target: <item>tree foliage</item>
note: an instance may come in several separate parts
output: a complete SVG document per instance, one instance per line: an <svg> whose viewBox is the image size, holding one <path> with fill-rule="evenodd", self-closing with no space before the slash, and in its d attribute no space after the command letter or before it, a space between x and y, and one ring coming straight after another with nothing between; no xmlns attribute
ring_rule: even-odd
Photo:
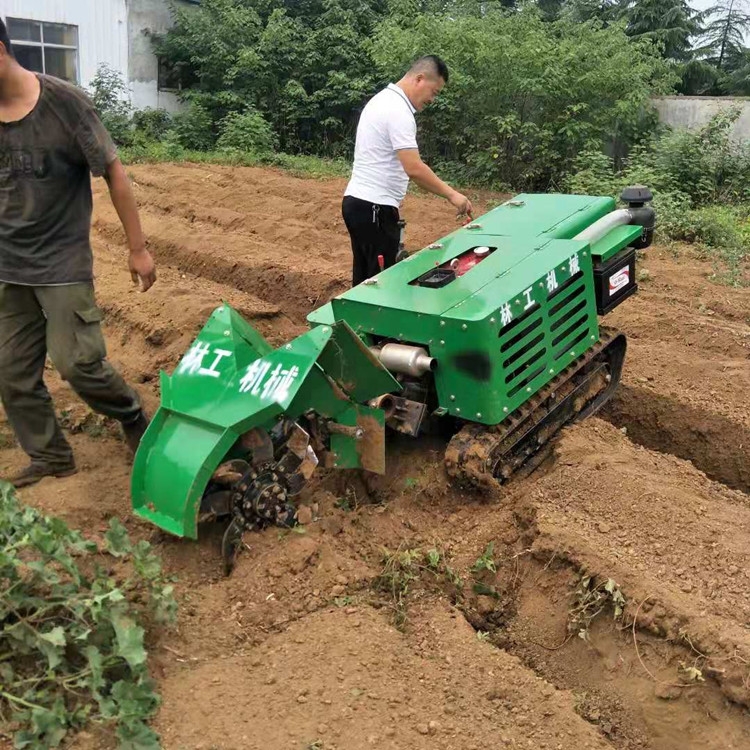
<svg viewBox="0 0 750 750"><path fill-rule="evenodd" d="M671 78L667 67L648 44L628 43L621 25L604 29L594 22L580 24L565 20L545 24L536 14L520 12L512 15L494 14L480 18L422 17L408 30L392 22L382 25L372 47L375 60L391 79L413 58L431 49L440 49L452 72L450 82L434 105L421 116L421 145L433 160L464 163L464 180L545 189L559 182L581 149L591 146L599 147L612 140L631 142L653 125L648 100L653 91L668 91Z"/></svg>
<svg viewBox="0 0 750 750"><path fill-rule="evenodd" d="M219 123L230 113L252 107L265 117L277 135L281 150L335 154L345 139L350 137L356 124L356 110L377 85L367 45L378 23L387 16L387 0L205 0L197 10L175 9L175 27L157 41L157 50L180 75L188 86L187 97L207 111L212 119L214 137L218 136Z"/></svg>
<svg viewBox="0 0 750 750"><path fill-rule="evenodd" d="M544 188L558 181L582 147L607 141L630 142L650 125L648 99L653 92L667 92L673 79L651 42L626 39L624 23L607 27L598 22L577 23L568 18L547 22L534 4L458 2L448 3L435 0L263 0L205 0L196 12L177 11L177 25L158 42L159 51L193 83L185 95L194 110L182 119L182 146L201 149L200 141L215 143L224 124L249 107L270 125L282 151L330 156L351 155L358 116L367 99L390 80L397 80L415 56L436 52L446 59L451 71L450 83L436 102L420 116L420 146L426 158L448 165L462 163L461 179ZM195 120L200 139L185 124Z"/></svg>

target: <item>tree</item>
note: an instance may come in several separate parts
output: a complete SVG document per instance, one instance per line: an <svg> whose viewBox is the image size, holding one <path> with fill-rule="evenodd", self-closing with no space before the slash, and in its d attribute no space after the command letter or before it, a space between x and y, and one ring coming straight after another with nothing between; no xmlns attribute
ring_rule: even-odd
<svg viewBox="0 0 750 750"><path fill-rule="evenodd" d="M747 0L717 0L719 1L706 12L710 21L706 24L703 52L719 71L723 72L727 70L727 63L730 58L741 59L744 48L744 36L750 29L750 15L747 11Z"/></svg>
<svg viewBox="0 0 750 750"><path fill-rule="evenodd" d="M566 0L562 13L573 21L584 22L593 20L602 22L606 25L616 22L624 16L629 0Z"/></svg>
<svg viewBox="0 0 750 750"><path fill-rule="evenodd" d="M627 32L630 37L651 40L659 45L665 58L682 62L692 59L692 39L701 33L701 14L691 8L687 0L635 0L627 10L628 27Z"/></svg>
<svg viewBox="0 0 750 750"><path fill-rule="evenodd" d="M560 16L563 10L563 6L565 5L565 0L536 0L536 3L542 16L545 20L552 21L557 20Z"/></svg>

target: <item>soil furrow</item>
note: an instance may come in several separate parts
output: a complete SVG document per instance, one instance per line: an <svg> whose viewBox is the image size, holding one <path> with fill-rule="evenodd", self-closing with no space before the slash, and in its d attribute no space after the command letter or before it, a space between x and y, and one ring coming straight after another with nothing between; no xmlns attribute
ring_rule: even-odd
<svg viewBox="0 0 750 750"><path fill-rule="evenodd" d="M613 399L603 411L602 416L619 428L625 428L630 439L645 447L690 461L710 478L723 483L732 488L750 493L750 429L744 425L723 416L643 388L622 384Z"/></svg>

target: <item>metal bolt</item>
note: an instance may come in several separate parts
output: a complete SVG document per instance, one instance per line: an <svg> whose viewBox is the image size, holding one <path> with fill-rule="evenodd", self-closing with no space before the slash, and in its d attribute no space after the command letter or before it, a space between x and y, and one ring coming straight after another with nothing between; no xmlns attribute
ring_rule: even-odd
<svg viewBox="0 0 750 750"><path fill-rule="evenodd" d="M481 419L482 417L481 411L480 413L479 411L476 415L476 417Z"/></svg>
<svg viewBox="0 0 750 750"><path fill-rule="evenodd" d="M508 408L509 407L503 407L503 412L506 413L509 411Z"/></svg>
<svg viewBox="0 0 750 750"><path fill-rule="evenodd" d="M291 350L292 349L292 345L291 344L287 344L285 348L288 350Z"/></svg>
<svg viewBox="0 0 750 750"><path fill-rule="evenodd" d="M591 337L592 338L590 339L595 341L596 340L596 336L594 335L592 335Z"/></svg>
<svg viewBox="0 0 750 750"><path fill-rule="evenodd" d="M443 346L445 345L445 341L444 340L440 340L440 345Z"/></svg>
<svg viewBox="0 0 750 750"><path fill-rule="evenodd" d="M326 333L330 330L328 326L324 326L322 329L323 332Z"/></svg>
<svg viewBox="0 0 750 750"><path fill-rule="evenodd" d="M544 285L543 282L540 282L539 285L540 288L543 288Z"/></svg>
<svg viewBox="0 0 750 750"><path fill-rule="evenodd" d="M585 256L587 255L587 253L585 250L582 254Z"/></svg>
<svg viewBox="0 0 750 750"><path fill-rule="evenodd" d="M465 324L462 325L462 330L467 330L467 325Z"/></svg>
<svg viewBox="0 0 750 750"><path fill-rule="evenodd" d="M531 392L532 388L531 390L531 387L528 387L526 388L527 392Z"/></svg>
<svg viewBox="0 0 750 750"><path fill-rule="evenodd" d="M224 335L226 336L230 336L231 334L230 330L226 330L225 332L224 330Z"/></svg>
<svg viewBox="0 0 750 750"><path fill-rule="evenodd" d="M497 320L493 317L490 318L490 323L493 323L493 325L496 321Z"/></svg>
<svg viewBox="0 0 750 750"><path fill-rule="evenodd" d="M554 370L552 367L549 371L550 374L554 374Z"/></svg>
<svg viewBox="0 0 750 750"><path fill-rule="evenodd" d="M441 326L445 326L446 324L444 320L441 320L440 323Z"/></svg>
<svg viewBox="0 0 750 750"><path fill-rule="evenodd" d="M460 408L457 407L456 409L456 413L460 413L461 409L460 411Z"/></svg>
<svg viewBox="0 0 750 750"><path fill-rule="evenodd" d="M451 395L450 398L451 401L455 401L456 398L455 395Z"/></svg>

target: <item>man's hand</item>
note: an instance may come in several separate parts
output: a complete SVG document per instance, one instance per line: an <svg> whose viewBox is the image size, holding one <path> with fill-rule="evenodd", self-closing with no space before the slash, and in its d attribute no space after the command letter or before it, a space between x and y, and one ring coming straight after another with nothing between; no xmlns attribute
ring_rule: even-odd
<svg viewBox="0 0 750 750"><path fill-rule="evenodd" d="M457 209L457 216L468 215L469 219L472 219L473 211L473 207L469 199L464 195L456 191L454 191L449 198L450 203Z"/></svg>
<svg viewBox="0 0 750 750"><path fill-rule="evenodd" d="M457 210L457 215L467 214L472 219L473 207L468 198L452 188L438 177L422 160L417 149L400 149L396 153L408 177L425 190L448 199Z"/></svg>
<svg viewBox="0 0 750 750"><path fill-rule="evenodd" d="M131 250L129 257L129 267L134 284L135 283L141 282L141 290L145 292L153 285L156 279L155 263L150 253L144 247L136 250Z"/></svg>
<svg viewBox="0 0 750 750"><path fill-rule="evenodd" d="M119 159L115 158L108 166L105 176L109 189L112 201L119 216L125 232L130 250L129 261L129 267L134 284L140 281L142 291L146 291L154 284L156 277L154 260L146 248L139 217L137 205L128 176Z"/></svg>

